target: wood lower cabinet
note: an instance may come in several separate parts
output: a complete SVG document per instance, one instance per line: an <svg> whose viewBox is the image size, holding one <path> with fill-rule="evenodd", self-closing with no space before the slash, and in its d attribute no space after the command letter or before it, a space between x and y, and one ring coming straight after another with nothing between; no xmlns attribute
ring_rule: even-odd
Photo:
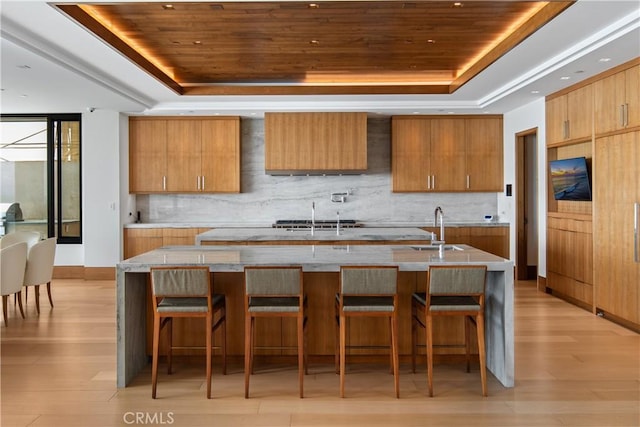
<svg viewBox="0 0 640 427"><path fill-rule="evenodd" d="M595 304L598 309L636 325L636 329L640 328L640 244L638 235L640 218L640 131L621 134L595 139L595 153L597 165L594 175L594 237L596 243L594 247L596 299Z"/></svg>
<svg viewBox="0 0 640 427"><path fill-rule="evenodd" d="M195 245L195 236L209 230L211 228L124 228L124 260L132 257L164 246L173 245Z"/></svg>
<svg viewBox="0 0 640 427"><path fill-rule="evenodd" d="M570 298L586 308L591 309L594 300L593 275L593 245L592 220L588 218L580 220L559 214L554 215L550 214L548 218L547 241L547 287L554 292Z"/></svg>
<svg viewBox="0 0 640 427"><path fill-rule="evenodd" d="M502 134L503 125L502 116L485 116L481 117L463 116L452 118L442 118L442 116L394 116L392 120L392 188L394 192L501 192L503 183L503 139Z"/></svg>
<svg viewBox="0 0 640 427"><path fill-rule="evenodd" d="M129 122L130 168L130 193L157 193L240 192L240 119L236 117L202 117L178 118L156 117L132 117Z"/></svg>

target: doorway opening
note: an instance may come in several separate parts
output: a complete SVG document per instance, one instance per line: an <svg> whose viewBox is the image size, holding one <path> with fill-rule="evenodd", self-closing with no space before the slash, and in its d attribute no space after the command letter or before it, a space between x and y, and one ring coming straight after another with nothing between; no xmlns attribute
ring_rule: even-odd
<svg viewBox="0 0 640 427"><path fill-rule="evenodd" d="M538 270L538 185L537 162L537 127L520 133L516 134L516 188L517 202L516 225L516 280L532 280L537 278Z"/></svg>

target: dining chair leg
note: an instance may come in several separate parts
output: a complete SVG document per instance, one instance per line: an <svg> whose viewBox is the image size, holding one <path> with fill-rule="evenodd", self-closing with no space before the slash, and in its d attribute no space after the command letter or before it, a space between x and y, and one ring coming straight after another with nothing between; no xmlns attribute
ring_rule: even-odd
<svg viewBox="0 0 640 427"><path fill-rule="evenodd" d="M427 376L428 380L429 396L433 398L433 350L432 323L432 319L430 315L426 312L425 317L426 343L427 363Z"/></svg>
<svg viewBox="0 0 640 427"><path fill-rule="evenodd" d="M14 295L17 295L17 298L19 310L21 314L21 316L24 320L25 316L23 307L21 291L19 291Z"/></svg>
<svg viewBox="0 0 640 427"><path fill-rule="evenodd" d="M340 338L339 339L340 347L339 351L340 361L340 365L339 369L340 373L340 397L344 399L345 391L345 379L346 357L346 317L341 315L339 319Z"/></svg>
<svg viewBox="0 0 640 427"><path fill-rule="evenodd" d="M8 295L4 295L2 296L3 306L3 319L6 327L8 326L7 317L7 311Z"/></svg>
<svg viewBox="0 0 640 427"><path fill-rule="evenodd" d="M211 390L212 368L212 318L212 313L208 313L206 317L206 329L204 329L208 332L206 335L206 370L207 392L207 399L211 399Z"/></svg>
<svg viewBox="0 0 640 427"><path fill-rule="evenodd" d="M48 297L51 307L53 308L54 306L52 299L51 290L51 282L49 282L46 284Z"/></svg>
<svg viewBox="0 0 640 427"><path fill-rule="evenodd" d="M36 310L39 315L40 313L40 302L39 300L40 296L39 289L39 285L35 285L34 288L36 304Z"/></svg>
<svg viewBox="0 0 640 427"><path fill-rule="evenodd" d="M152 361L152 398L155 399L156 397L158 365L159 341L160 335L160 319L158 316L154 316L153 335Z"/></svg>

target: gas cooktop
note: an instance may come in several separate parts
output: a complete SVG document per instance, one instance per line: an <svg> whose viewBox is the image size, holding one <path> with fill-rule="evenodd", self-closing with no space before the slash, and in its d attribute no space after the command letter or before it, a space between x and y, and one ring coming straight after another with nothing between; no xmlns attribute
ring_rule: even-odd
<svg viewBox="0 0 640 427"><path fill-rule="evenodd" d="M311 228L312 222L310 219L306 220L286 219L288 220L278 220L271 226L274 228ZM315 229L329 229L336 228L338 220L315 220ZM363 226L355 220L351 219L340 219L340 228L355 228Z"/></svg>

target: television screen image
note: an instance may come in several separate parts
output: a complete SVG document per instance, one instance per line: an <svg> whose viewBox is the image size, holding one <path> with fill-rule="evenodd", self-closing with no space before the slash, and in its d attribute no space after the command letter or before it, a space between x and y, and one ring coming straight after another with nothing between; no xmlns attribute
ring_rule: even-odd
<svg viewBox="0 0 640 427"><path fill-rule="evenodd" d="M573 158L549 161L550 169L551 182L556 200L584 201L588 201L592 200L589 174L587 164L585 157Z"/></svg>

